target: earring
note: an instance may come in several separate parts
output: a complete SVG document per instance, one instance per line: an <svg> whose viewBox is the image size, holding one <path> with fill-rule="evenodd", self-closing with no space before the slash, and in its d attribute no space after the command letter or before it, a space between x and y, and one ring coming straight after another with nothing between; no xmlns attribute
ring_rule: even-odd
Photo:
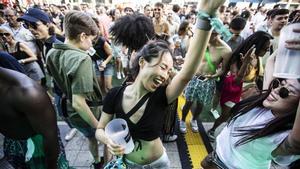
<svg viewBox="0 0 300 169"><path fill-rule="evenodd" d="M139 63L140 67L143 67L144 63L144 58L142 57L139 58Z"/></svg>

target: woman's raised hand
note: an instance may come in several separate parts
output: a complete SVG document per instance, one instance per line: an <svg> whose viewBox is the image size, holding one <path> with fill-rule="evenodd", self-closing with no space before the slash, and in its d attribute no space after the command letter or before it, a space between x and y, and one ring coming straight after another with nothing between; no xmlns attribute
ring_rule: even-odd
<svg viewBox="0 0 300 169"><path fill-rule="evenodd" d="M198 10L201 10L211 15L214 15L217 10L225 1L226 0L199 0L198 6Z"/></svg>
<svg viewBox="0 0 300 169"><path fill-rule="evenodd" d="M241 60L243 61L247 60L245 61L249 61L253 58L250 57L255 53L255 46L252 46L247 52L244 56L241 52L240 54Z"/></svg>

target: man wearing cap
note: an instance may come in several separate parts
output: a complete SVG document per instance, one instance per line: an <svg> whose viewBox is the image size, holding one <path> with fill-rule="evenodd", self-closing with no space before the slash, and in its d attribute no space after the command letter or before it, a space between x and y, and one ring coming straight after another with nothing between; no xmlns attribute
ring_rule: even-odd
<svg viewBox="0 0 300 169"><path fill-rule="evenodd" d="M17 19L23 21L24 21L28 28L30 30L37 40L37 43L42 55L43 63L44 66L45 64L46 56L48 52L52 47L53 43L62 43L57 39L55 34L53 33L55 32L50 32L49 29L51 29L51 21L48 15L44 12L36 8L31 8L21 17ZM60 104L62 93L55 83L54 84L54 91L56 107L59 115L63 116L61 109ZM68 132L65 139L68 141L76 134L76 130L74 130L71 126L68 120L63 117L62 117L67 123L71 129L69 133ZM47 82L48 86L50 82ZM46 85L45 82L44 80L44 85Z"/></svg>
<svg viewBox="0 0 300 169"><path fill-rule="evenodd" d="M52 44L55 43L59 43L59 42L54 34L54 30L53 32L48 32L51 27L51 21L48 15L44 12L39 9L35 8L29 8L24 15L17 19L19 21L24 21L25 25L33 35L37 41L37 45L39 50L40 50L42 57L43 58L39 58L39 63L43 69L44 73L46 71L44 68L45 62L45 58L48 51L52 48ZM46 87L46 82L44 78L42 81L42 85Z"/></svg>

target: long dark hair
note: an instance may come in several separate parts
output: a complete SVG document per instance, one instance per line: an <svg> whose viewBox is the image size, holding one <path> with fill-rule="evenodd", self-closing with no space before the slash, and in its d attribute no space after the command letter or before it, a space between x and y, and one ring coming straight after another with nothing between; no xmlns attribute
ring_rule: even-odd
<svg viewBox="0 0 300 169"><path fill-rule="evenodd" d="M182 22L179 27L178 31L178 35L181 35L179 36L184 35L184 33L185 33L188 26L189 26L189 22L185 20L185 21Z"/></svg>
<svg viewBox="0 0 300 169"><path fill-rule="evenodd" d="M235 143L235 146L237 146L245 144L256 139L271 135L279 132L284 131L291 129L292 129L296 114L296 110L292 112L288 112L280 117L276 117L269 122L265 124L260 125L248 126L240 127L236 129L237 133L234 133L234 136L244 136L240 140ZM232 123L241 116L247 113L253 109L257 107L264 108L263 103L264 100L268 97L271 92L272 88L272 82L267 90L258 95L250 97L240 102L234 106L231 110L231 116L229 120L228 125ZM299 84L300 83L300 79L298 79ZM279 79L282 80L284 79Z"/></svg>
<svg viewBox="0 0 300 169"><path fill-rule="evenodd" d="M225 72L229 71L231 65L235 63L237 64L237 68L240 69L243 63L240 56L241 52L244 56L250 48L251 48L254 44L256 49L255 53L257 56L262 49L263 49L265 44L273 38L271 35L265 32L261 31L257 31L242 42L233 52L228 65L226 69L227 71ZM258 65L258 71L256 72L259 72L259 67Z"/></svg>
<svg viewBox="0 0 300 169"><path fill-rule="evenodd" d="M138 75L140 67L139 64L139 60L142 56L143 57L145 61L150 62L153 58L157 58L158 57L162 58L164 54L168 52L171 53L171 51L166 41L160 40L156 40L152 41L149 41L146 45L145 44L141 50L139 50L134 59L132 63L131 72L134 78Z"/></svg>

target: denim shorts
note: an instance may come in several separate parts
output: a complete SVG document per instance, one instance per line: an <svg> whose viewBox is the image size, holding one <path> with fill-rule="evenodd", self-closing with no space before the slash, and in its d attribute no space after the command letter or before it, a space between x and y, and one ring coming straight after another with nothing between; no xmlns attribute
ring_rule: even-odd
<svg viewBox="0 0 300 169"><path fill-rule="evenodd" d="M104 76L113 76L114 72L114 67L112 63L108 63L106 66L106 68L102 71L100 71L96 63L96 62L94 63L96 74L97 77L101 76L102 73Z"/></svg>
<svg viewBox="0 0 300 169"><path fill-rule="evenodd" d="M162 156L160 158L149 164L143 165L137 164L125 158L124 159L125 162L127 167L125 168L130 169L169 169L170 167L170 162L166 152L164 152Z"/></svg>

